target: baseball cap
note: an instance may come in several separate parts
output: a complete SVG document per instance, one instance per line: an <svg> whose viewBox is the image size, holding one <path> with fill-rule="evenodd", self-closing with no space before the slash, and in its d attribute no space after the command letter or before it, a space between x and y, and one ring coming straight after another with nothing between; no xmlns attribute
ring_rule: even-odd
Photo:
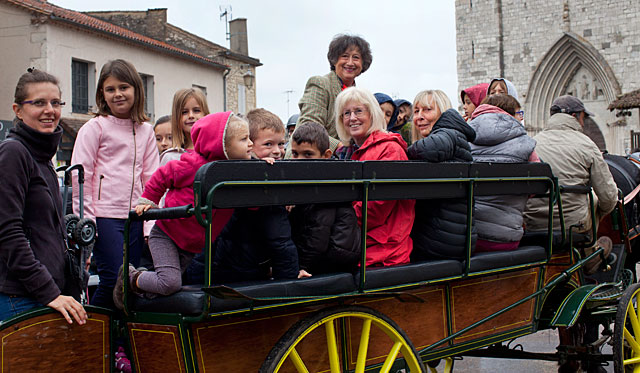
<svg viewBox="0 0 640 373"><path fill-rule="evenodd" d="M593 113L587 110L581 100L573 96L568 95L564 95L559 97L554 100L551 106L551 111L558 111L562 113L572 113L583 112L589 116L595 116Z"/></svg>

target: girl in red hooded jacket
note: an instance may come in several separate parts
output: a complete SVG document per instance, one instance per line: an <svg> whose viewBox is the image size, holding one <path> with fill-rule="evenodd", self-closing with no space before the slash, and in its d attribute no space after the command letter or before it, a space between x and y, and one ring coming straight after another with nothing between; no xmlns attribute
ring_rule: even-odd
<svg viewBox="0 0 640 373"><path fill-rule="evenodd" d="M253 144L249 138L248 122L229 112L206 115L193 125L191 135L194 145L194 151L183 153L179 160L171 161L157 170L148 182L135 210L139 215L151 208L158 208L158 203L167 190L164 207L176 207L192 204L194 199L193 182L197 170L206 163L218 160L233 159L250 159ZM195 254L200 252L205 245L205 230L197 223L195 216L183 219L158 220L152 229L149 238L149 247L154 261L154 271L142 271L129 264L129 281L132 290L137 293L151 293L163 295L169 295L179 290L182 284L180 276ZM215 239L232 215L233 209L213 210L213 220L211 237ZM121 266L113 296L113 300L117 307L123 309L123 270Z"/></svg>

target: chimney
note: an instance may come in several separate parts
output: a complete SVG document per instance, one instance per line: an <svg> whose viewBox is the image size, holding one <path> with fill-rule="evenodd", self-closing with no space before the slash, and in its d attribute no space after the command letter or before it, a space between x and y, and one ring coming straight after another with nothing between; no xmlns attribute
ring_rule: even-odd
<svg viewBox="0 0 640 373"><path fill-rule="evenodd" d="M147 35L157 39L164 41L166 36L165 33L167 21L167 8L158 8L156 9L149 9L147 10L145 22Z"/></svg>
<svg viewBox="0 0 640 373"><path fill-rule="evenodd" d="M231 51L244 55L248 55L248 47L247 26L247 22L246 18L237 18L229 21L230 35L230 47Z"/></svg>

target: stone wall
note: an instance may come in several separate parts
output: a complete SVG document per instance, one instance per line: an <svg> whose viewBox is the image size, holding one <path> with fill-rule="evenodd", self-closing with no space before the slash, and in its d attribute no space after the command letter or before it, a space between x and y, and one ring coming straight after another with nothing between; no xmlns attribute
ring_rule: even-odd
<svg viewBox="0 0 640 373"><path fill-rule="evenodd" d="M457 50L457 63L459 88L463 89L481 82L487 82L500 75L500 18L502 18L503 56L504 76L515 84L526 111L534 106L539 110L540 105L533 105L533 101L540 98L527 97L531 85L550 82L531 82L548 52L568 34L575 42L596 57L591 60L580 62L588 73L575 62L566 73L571 74L554 93L576 93L576 87L584 86L583 92L596 91L602 86L610 86L618 94L640 88L640 71L637 67L640 61L640 3L636 0L613 0L605 2L594 0L456 0ZM609 145L609 149L621 154L629 138L629 130L638 128L636 119L632 117L624 128L615 128L616 116L606 111L606 104L616 97L583 94L584 99L593 101L586 106L597 111L596 120ZM604 82L587 64L598 59L598 65L611 73ZM541 112L539 116L533 116L525 114L525 123L535 117L535 122L528 125L541 129L548 114ZM589 88L583 84L592 83ZM550 60L556 57L546 56Z"/></svg>

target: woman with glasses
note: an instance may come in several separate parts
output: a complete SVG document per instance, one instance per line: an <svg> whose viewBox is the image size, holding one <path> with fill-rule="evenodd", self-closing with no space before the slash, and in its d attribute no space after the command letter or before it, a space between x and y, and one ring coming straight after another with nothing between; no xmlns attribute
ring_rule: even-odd
<svg viewBox="0 0 640 373"><path fill-rule="evenodd" d="M339 144L338 136L334 122L334 107L336 98L340 92L347 88L355 85L355 78L368 69L373 61L369 43L359 36L339 34L331 41L327 55L331 70L327 75L311 77L307 82L303 96L299 102L300 114L296 125L303 124L307 122L315 122L323 125L329 133L331 150L335 152Z"/></svg>
<svg viewBox="0 0 640 373"><path fill-rule="evenodd" d="M409 158L431 162L469 162L473 160L469 143L475 139L475 132L453 108L449 99L442 90L427 90L419 93L415 98L413 119L414 129L414 142L408 149ZM416 204L416 219L413 232L414 248L412 259L417 260L452 259L462 259L466 256L467 234L467 202L462 200L441 199L443 200L419 200ZM476 234L472 227L471 250L475 248Z"/></svg>
<svg viewBox="0 0 640 373"><path fill-rule="evenodd" d="M0 210L0 321L36 307L48 306L60 312L69 324L74 320L83 325L88 317L84 309L73 297L61 294L65 284L65 233L61 200L57 176L51 161L57 150L62 134L62 129L59 124L63 104L57 78L48 73L30 68L27 73L21 76L16 87L13 108L15 114L14 125L4 142L0 143L0 163L4 167L0 190L3 200L3 206Z"/></svg>
<svg viewBox="0 0 640 373"><path fill-rule="evenodd" d="M339 159L366 160L407 160L405 143L400 134L387 132L384 115L373 94L361 88L352 87L344 90L336 98L335 113L335 125L339 138L345 145L337 150L336 155ZM370 201L367 206L367 233L366 266L387 266L408 263L413 246L410 234L415 215L415 200L393 200L389 201ZM359 224L362 225L362 202L353 202Z"/></svg>

